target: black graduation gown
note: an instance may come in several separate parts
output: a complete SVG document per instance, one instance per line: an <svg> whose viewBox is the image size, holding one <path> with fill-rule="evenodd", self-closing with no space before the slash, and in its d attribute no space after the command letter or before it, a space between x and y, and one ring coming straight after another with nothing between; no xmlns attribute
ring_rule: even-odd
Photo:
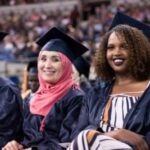
<svg viewBox="0 0 150 150"><path fill-rule="evenodd" d="M29 107L30 99L28 99L25 103L25 108L24 106L25 111L24 118L24 123L23 127L25 136L23 141L22 144L24 147L37 147L34 149L51 150L59 150L64 149L60 147L58 143L61 142L71 142L70 136L73 128L76 126L76 121L80 112L80 110L84 97L83 91L76 89L71 88L71 90L60 100L56 103L45 118L42 116L38 115L34 115L30 113ZM40 130L41 122L44 118L44 130L41 132Z"/></svg>
<svg viewBox="0 0 150 150"><path fill-rule="evenodd" d="M89 81L89 80L85 81L81 81L80 83L80 87L87 95L88 93L92 88L92 86L90 82Z"/></svg>
<svg viewBox="0 0 150 150"><path fill-rule="evenodd" d="M12 140L15 140L20 141L21 139L22 131L21 133L23 117L22 112L23 112L22 101L21 97L20 92L16 85L9 80L5 78L0 78L0 149L8 142Z"/></svg>

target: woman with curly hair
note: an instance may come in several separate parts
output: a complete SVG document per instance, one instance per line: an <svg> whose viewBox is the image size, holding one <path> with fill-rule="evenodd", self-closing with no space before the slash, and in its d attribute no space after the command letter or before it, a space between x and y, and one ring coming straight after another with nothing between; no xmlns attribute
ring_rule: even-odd
<svg viewBox="0 0 150 150"><path fill-rule="evenodd" d="M99 49L96 54L94 59L95 67L96 72L99 78L104 81L99 88L99 90L93 92L87 100L84 105L81 112L78 125L76 129L72 135L73 138L76 137L71 144L70 149L76 150L80 149L89 150L115 150L119 149L134 150L150 150L150 82L150 44L147 38L141 31L136 28L132 27L128 25L118 25L111 30L104 36ZM77 137L75 136L80 132L78 131L82 131Z"/></svg>

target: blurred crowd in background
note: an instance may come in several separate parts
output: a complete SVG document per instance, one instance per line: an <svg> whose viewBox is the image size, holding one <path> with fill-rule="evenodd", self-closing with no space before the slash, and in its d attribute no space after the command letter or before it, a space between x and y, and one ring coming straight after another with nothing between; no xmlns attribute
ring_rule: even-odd
<svg viewBox="0 0 150 150"><path fill-rule="evenodd" d="M110 1L109 2L102 1L104 2L92 4L89 5L85 3L84 4L80 3L72 8L70 11L58 9L54 11L34 10L27 12L12 12L6 13L0 12L0 30L8 32L9 34L0 45L0 60L11 61L16 61L21 62L24 60L29 59L36 56L39 51L35 44L35 40L48 30L50 28L54 26L60 27L62 29L76 39L81 42L89 48L89 52L85 55L90 61L95 51L99 46L102 35L108 30L114 15L117 10L120 10L138 20L147 23L145 24L150 24L150 6L146 3L142 5L126 3L115 4ZM1 10L2 5L12 5L33 3L42 2L49 2L50 0L1 0L0 3L1 7L0 8Z"/></svg>
<svg viewBox="0 0 150 150"><path fill-rule="evenodd" d="M49 2L52 0L1 0L0 3L1 6L6 6L11 5L9 6L16 5L27 4L40 3L45 2Z"/></svg>

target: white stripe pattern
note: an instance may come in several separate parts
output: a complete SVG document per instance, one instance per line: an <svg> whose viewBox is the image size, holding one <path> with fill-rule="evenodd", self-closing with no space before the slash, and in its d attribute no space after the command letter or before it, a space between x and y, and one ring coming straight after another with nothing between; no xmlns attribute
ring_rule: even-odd
<svg viewBox="0 0 150 150"><path fill-rule="evenodd" d="M122 128L123 127L123 123L125 118L127 114L130 110L135 104L138 101L139 97L137 96L121 95L114 95L116 96L111 96L111 100L110 98L111 103L108 114L108 121L107 123L103 121L105 115L104 114L104 109L100 120L100 123L99 124L101 129L105 132L106 132L118 129L118 128Z"/></svg>

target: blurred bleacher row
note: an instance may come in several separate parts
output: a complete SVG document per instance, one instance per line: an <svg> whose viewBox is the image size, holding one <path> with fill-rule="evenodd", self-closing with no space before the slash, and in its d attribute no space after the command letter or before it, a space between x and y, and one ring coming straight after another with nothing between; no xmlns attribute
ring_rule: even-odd
<svg viewBox="0 0 150 150"><path fill-rule="evenodd" d="M63 29L67 33L73 37L87 46L91 50L84 55L90 62L95 51L99 46L101 38L109 28L113 17L116 11L120 10L136 19L146 23L146 24L150 24L150 0L86 0L7 0L0 0L0 30L8 32L9 34L0 45L0 74L6 76L18 76L20 80L21 80L24 67L28 61L37 56L39 49L35 43L35 40L48 30L51 26L57 26Z"/></svg>
<svg viewBox="0 0 150 150"><path fill-rule="evenodd" d="M0 0L0 6L11 6L20 5L24 5L41 3L45 3L57 1L61 2L66 0ZM139 0L110 0L118 3L127 3L125 2L130 3L149 3L149 0L141 0L143 1ZM91 2L91 3L93 2L102 1L106 1L104 0L80 0L82 3ZM73 0L69 0L71 1Z"/></svg>
<svg viewBox="0 0 150 150"><path fill-rule="evenodd" d="M45 3L53 1L59 1L57 0L0 0L0 5L3 6L10 6L21 5L25 5L23 4L27 5L30 4L41 3L45 2Z"/></svg>
<svg viewBox="0 0 150 150"><path fill-rule="evenodd" d="M17 13L21 13L28 12L28 13L34 10L37 11L42 11L42 10L46 11L50 11L55 12L58 8L61 12L62 11L66 10L69 11L71 10L73 6L78 4L78 0L66 0L62 1L58 0L50 0L52 1L45 0L45 1L43 0L43 2L39 1L36 3L37 2L31 3L21 3L17 5L4 5L6 6L0 5L0 13L7 14L13 12Z"/></svg>

